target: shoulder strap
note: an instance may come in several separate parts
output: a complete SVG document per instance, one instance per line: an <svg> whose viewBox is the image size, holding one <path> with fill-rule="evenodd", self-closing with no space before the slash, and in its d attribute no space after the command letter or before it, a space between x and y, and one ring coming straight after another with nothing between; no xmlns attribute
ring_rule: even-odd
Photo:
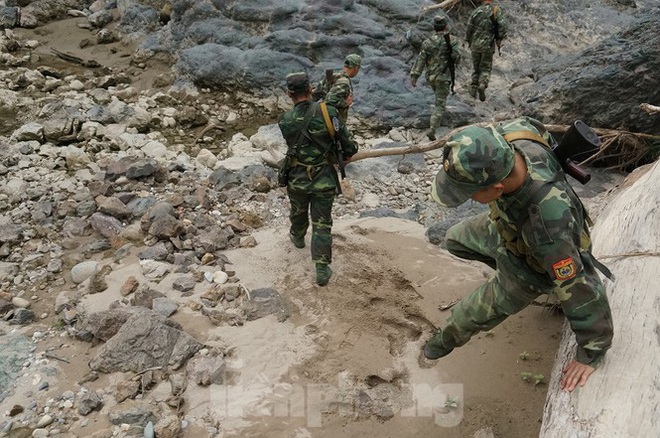
<svg viewBox="0 0 660 438"><path fill-rule="evenodd" d="M506 141L509 142L523 139L537 142L549 148L551 147L544 138L538 134L532 131L522 130L514 131L501 134Z"/></svg>
<svg viewBox="0 0 660 438"><path fill-rule="evenodd" d="M334 127L330 119L326 103L321 101L320 105L322 113L326 126L331 137L334 139L336 134Z"/></svg>

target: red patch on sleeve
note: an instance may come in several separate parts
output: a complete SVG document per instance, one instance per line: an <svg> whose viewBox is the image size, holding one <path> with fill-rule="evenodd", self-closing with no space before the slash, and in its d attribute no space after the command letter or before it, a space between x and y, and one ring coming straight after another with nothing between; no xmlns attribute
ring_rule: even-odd
<svg viewBox="0 0 660 438"><path fill-rule="evenodd" d="M556 280L562 281L571 279L577 275L577 269L574 261L572 257L568 258L560 261L552 265L552 267Z"/></svg>

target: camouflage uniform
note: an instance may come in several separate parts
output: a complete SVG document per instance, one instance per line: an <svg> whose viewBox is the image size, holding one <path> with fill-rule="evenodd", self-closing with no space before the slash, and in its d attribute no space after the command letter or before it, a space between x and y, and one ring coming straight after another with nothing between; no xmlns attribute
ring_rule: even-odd
<svg viewBox="0 0 660 438"><path fill-rule="evenodd" d="M492 60L496 45L508 36L505 21L500 7L493 5L489 2L481 5L473 11L468 21L466 39L471 50L472 56L473 69L470 88L470 94L475 97L478 90L481 101L485 100L485 94L484 90L488 87L490 76L492 69ZM494 20L497 24L498 41L496 41Z"/></svg>
<svg viewBox="0 0 660 438"><path fill-rule="evenodd" d="M334 144L328 130L320 108L316 105L316 112L310 120L307 131L312 140L303 134L294 165L289 174L287 191L291 206L290 218L291 222L290 233L293 239L303 242L309 225L309 215L311 215L312 227L311 249L312 259L317 264L330 264L332 260L332 253L331 249L332 239L331 233L332 221L331 211L335 195L338 189L338 176L334 165L337 161ZM313 102L309 99L298 103L281 117L279 124L280 129L289 149L294 148L306 115ZM349 158L357 152L357 147L345 125L340 122L340 128L336 134L342 146L345 160ZM338 117L338 111L331 106L326 106L331 120Z"/></svg>
<svg viewBox="0 0 660 438"><path fill-rule="evenodd" d="M431 87L435 94L435 107L430 120L429 139L434 140L435 138L434 133L441 124L445 110L446 100L450 90L451 78L448 62L450 52L445 39L445 35L449 35L445 22L444 31L436 31L436 33L422 43L422 48L414 64L410 74L412 81L416 84L417 80L426 68L425 78L427 82ZM451 38L451 58L456 66L460 60L460 54L457 42Z"/></svg>
<svg viewBox="0 0 660 438"><path fill-rule="evenodd" d="M344 123L346 123L348 119L348 115L349 105L345 102L348 97L353 95L353 87L351 78L344 68L342 72L334 75L333 83L325 98L325 102L329 105L333 106L339 111L339 116ZM359 67L361 66L361 57L356 54L350 54L346 56L344 63L344 67L349 69ZM326 86L323 79L322 83Z"/></svg>
<svg viewBox="0 0 660 438"><path fill-rule="evenodd" d="M522 118L500 124L497 128L467 128L451 137L446 147L444 169L438 173L432 194L437 201L446 206L459 206L478 190L493 185L506 177L513 167L514 150L524 158L527 166L527 176L521 188L490 203L490 212L466 220L450 228L446 236L447 250L459 257L483 262L497 270L489 280L453 307L445 328L434 335L425 348L426 357L436 358L447 354L455 347L463 345L477 332L489 330L524 308L540 295L555 293L577 339L577 362L596 367L611 344L613 330L611 314L604 288L595 269L588 226L589 219L582 203L566 180L560 164L548 148L536 142L522 139L507 143L499 133L523 130L534 132L549 141L550 135L539 121L528 118Z"/></svg>

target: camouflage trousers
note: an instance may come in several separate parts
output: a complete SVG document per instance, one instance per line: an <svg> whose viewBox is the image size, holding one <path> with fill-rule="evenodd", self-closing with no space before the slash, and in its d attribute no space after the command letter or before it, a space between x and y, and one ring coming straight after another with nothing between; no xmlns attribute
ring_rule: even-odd
<svg viewBox="0 0 660 438"><path fill-rule="evenodd" d="M446 245L449 252L461 258L480 261L497 270L487 282L478 288L452 308L452 313L442 331L441 339L444 348L449 350L467 343L471 337L480 331L490 330L512 315L527 307L538 296L555 292L560 300L563 312L568 318L577 336L578 345L585 346L583 350L578 350L578 360L583 363L589 363L595 366L594 358L601 356L611 343L612 322L610 310L603 286L596 272L590 256L582 257L588 285L588 296L581 294L562 293L556 286L548 274L537 272L528 265L524 258L515 256L500 245L500 238L494 222L489 219L487 212L461 222L448 230L446 237ZM593 333L608 332L610 337L597 338ZM588 340L579 337L590 335Z"/></svg>
<svg viewBox="0 0 660 438"><path fill-rule="evenodd" d="M290 215L291 226L290 233L297 237L304 237L309 226L309 219L311 215L312 228L311 249L312 262L321 263L330 264L332 260L332 239L331 230L333 222L332 219L332 209L335 196L335 190L313 191L299 191L289 188L287 191L291 206Z"/></svg>
<svg viewBox="0 0 660 438"><path fill-rule="evenodd" d="M485 52L472 52L472 58L473 70L471 78L471 89L475 90L480 88L485 90L488 86L492 69L492 62L494 51L487 51Z"/></svg>
<svg viewBox="0 0 660 438"><path fill-rule="evenodd" d="M435 94L435 106L430 121L430 129L434 131L441 126L443 116L445 112L446 101L449 94L451 82L449 79L438 78L430 84Z"/></svg>

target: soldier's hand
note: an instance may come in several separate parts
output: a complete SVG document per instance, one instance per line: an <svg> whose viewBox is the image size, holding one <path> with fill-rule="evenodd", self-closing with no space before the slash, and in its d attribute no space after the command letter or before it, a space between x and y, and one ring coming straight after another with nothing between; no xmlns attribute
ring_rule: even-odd
<svg viewBox="0 0 660 438"><path fill-rule="evenodd" d="M351 106L353 102L353 95L351 94L347 96L345 100L347 106Z"/></svg>
<svg viewBox="0 0 660 438"><path fill-rule="evenodd" d="M584 386L589 377L596 369L586 364L583 364L573 360L563 370L564 375L563 376L560 385L561 389L570 392L574 390L577 385Z"/></svg>
<svg viewBox="0 0 660 438"><path fill-rule="evenodd" d="M411 85L414 87L416 87L417 83L417 78L413 78L415 77L411 78Z"/></svg>

